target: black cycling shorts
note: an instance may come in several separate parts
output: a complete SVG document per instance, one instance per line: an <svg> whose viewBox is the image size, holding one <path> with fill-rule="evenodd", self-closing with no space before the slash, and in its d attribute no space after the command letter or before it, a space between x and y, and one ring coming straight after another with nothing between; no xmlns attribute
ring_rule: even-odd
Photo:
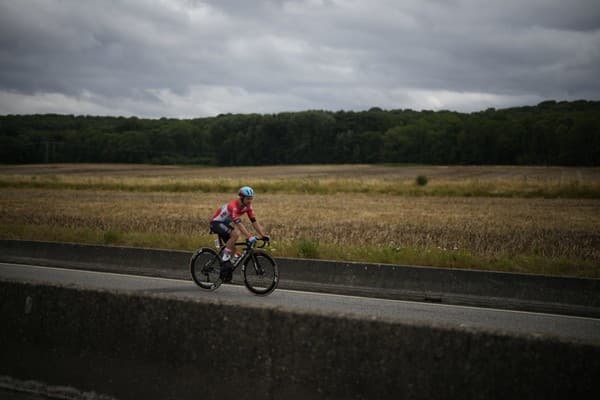
<svg viewBox="0 0 600 400"><path fill-rule="evenodd" d="M219 221L211 221L210 224L210 231L217 234L222 238L224 242L228 241L230 237L230 233L232 232L233 228L232 226L223 222Z"/></svg>

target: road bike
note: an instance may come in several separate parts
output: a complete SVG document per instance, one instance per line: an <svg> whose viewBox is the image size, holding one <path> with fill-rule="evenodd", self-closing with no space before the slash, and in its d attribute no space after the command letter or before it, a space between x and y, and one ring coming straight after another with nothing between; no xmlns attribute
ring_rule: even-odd
<svg viewBox="0 0 600 400"><path fill-rule="evenodd" d="M235 270L241 264L244 283L248 290L257 295L268 295L276 289L279 279L279 273L277 264L270 254L260 249L265 247L269 243L268 239L257 239L256 241L235 243L236 246L245 246L240 256L231 260ZM225 243L220 236L215 241L216 250L208 247L203 247L197 250L190 259L190 272L194 282L203 289L213 291L220 287L222 280L220 276L222 253L225 247ZM263 243L257 247L258 242Z"/></svg>

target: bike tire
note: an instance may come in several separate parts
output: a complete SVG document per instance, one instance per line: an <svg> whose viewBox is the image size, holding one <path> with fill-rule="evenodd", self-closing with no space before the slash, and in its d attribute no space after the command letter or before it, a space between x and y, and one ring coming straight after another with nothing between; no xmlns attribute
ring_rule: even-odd
<svg viewBox="0 0 600 400"><path fill-rule="evenodd" d="M255 250L253 254L244 261L243 268L244 283L248 290L257 295L268 295L274 291L278 285L279 279L279 274L278 267L274 259L266 252L259 250Z"/></svg>
<svg viewBox="0 0 600 400"><path fill-rule="evenodd" d="M211 291L216 290L221 285L222 281L220 278L220 266L219 257L216 251L210 248L199 248L190 259L190 273L193 280L197 285L203 289Z"/></svg>

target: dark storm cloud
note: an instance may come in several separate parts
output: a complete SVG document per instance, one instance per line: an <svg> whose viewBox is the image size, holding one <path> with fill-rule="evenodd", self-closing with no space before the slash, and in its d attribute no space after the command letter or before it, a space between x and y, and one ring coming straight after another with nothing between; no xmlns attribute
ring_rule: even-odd
<svg viewBox="0 0 600 400"><path fill-rule="evenodd" d="M353 1L319 0L294 1L190 0L116 0L104 2L65 0L0 0L0 113L63 112L78 113L132 114L143 116L194 116L230 112L272 112L308 109L362 109L378 106L385 108L445 108L466 111L531 103L547 99L600 98L600 8L595 0L561 1L557 0L493 1L458 0L444 1Z"/></svg>
<svg viewBox="0 0 600 400"><path fill-rule="evenodd" d="M167 71L164 50L159 43L168 41L168 34L163 37L162 32L177 32L178 21L166 12L153 12L151 8L125 6L132 2L123 2L122 6L105 6L103 2L26 1L3 4L0 22L2 39L2 71L0 83L4 88L30 92L41 91L55 91L67 94L78 94L82 89L105 95L131 94L149 87L159 78L165 79L170 86L178 84L177 80L165 75ZM8 63L12 68L4 68Z"/></svg>

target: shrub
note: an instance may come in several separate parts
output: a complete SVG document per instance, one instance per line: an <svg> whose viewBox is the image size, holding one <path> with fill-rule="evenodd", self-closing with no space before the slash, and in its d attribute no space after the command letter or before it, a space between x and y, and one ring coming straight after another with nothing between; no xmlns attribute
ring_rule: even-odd
<svg viewBox="0 0 600 400"><path fill-rule="evenodd" d="M423 175L418 175L416 179L416 184L420 186L424 186L427 185L428 181L428 179L427 177Z"/></svg>
<svg viewBox="0 0 600 400"><path fill-rule="evenodd" d="M111 230L107 230L103 235L103 243L106 244L112 244L117 242L120 240L121 236L118 232Z"/></svg>
<svg viewBox="0 0 600 400"><path fill-rule="evenodd" d="M310 239L304 239L304 238L299 241L298 250L299 256L305 258L312 258L314 259L319 258L319 245L318 241Z"/></svg>

